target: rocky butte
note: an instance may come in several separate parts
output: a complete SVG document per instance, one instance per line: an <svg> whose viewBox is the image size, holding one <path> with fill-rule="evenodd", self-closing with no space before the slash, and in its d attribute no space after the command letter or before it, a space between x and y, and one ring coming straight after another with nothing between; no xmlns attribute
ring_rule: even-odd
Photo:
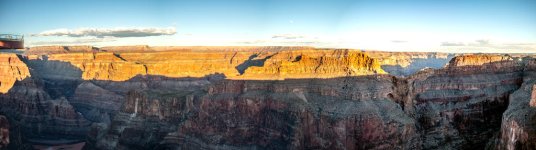
<svg viewBox="0 0 536 150"><path fill-rule="evenodd" d="M536 149L536 60L534 55L417 53L407 52L403 53L338 49L322 49L310 47L167 47L127 46L98 48L90 46L49 46L28 48L24 54L0 53L0 114L6 117L0 117L0 148L21 149L42 148L42 145L60 146L71 145L83 145L84 149L363 149Z"/></svg>

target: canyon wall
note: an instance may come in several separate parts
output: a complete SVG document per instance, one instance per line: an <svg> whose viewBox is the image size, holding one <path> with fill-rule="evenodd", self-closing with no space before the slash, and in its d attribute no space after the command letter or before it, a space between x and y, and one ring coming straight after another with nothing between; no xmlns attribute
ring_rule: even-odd
<svg viewBox="0 0 536 150"><path fill-rule="evenodd" d="M220 52L216 51L183 51L172 51L148 53L140 53L136 52L128 53L112 53L108 52L94 53L79 53L57 54L47 55L46 60L51 61L67 62L81 70L83 80L98 80L125 81L137 75L159 75L167 77L202 77L206 75L220 73L230 79L263 80L277 80L293 78L328 78L346 76L354 76L380 74L386 73L381 68L379 63L365 54L359 51L349 50L296 50L292 51L288 50L274 51L224 51ZM28 55L29 60L45 60L39 55ZM45 69L51 71L57 68Z"/></svg>
<svg viewBox="0 0 536 150"><path fill-rule="evenodd" d="M489 140L496 134L500 127L502 113L508 105L509 100L508 96L513 92L517 90L523 81L523 64L512 60L510 56L497 55L490 57L487 55L468 55L466 56L459 56L452 59L446 68L434 70L431 69L420 72L415 75L411 76L407 79L408 87L408 92L405 100L407 108L405 110L415 115L415 119L419 122L423 140L423 149L479 149L485 147Z"/></svg>
<svg viewBox="0 0 536 150"><path fill-rule="evenodd" d="M86 149L164 149L168 148L245 149L478 149L486 147L490 149L534 148L534 114L530 103L534 100L534 84L536 61L528 57L523 59L506 55L465 55L457 56L439 53L404 53L399 59L396 53L365 52L353 50L316 49L308 47L194 47L136 47L86 48L92 51L50 52L40 52L9 56L0 67L22 71L3 75L0 81L13 81L12 85L5 88L7 93L0 94L0 112L13 119L9 124L20 127L28 142L37 143L61 137L74 141L86 141ZM402 72L385 69L385 65L397 65L407 69L413 64L419 71L412 75ZM442 59L440 63L447 66L437 69L423 68L419 61ZM132 48L140 48L135 51L128 51Z"/></svg>
<svg viewBox="0 0 536 150"><path fill-rule="evenodd" d="M501 131L495 144L496 149L506 149L510 150L519 149L536 149L536 108L532 105L536 98L536 60L532 59L533 60L526 60L523 77L523 83L519 89L510 95L508 109L503 114L501 127Z"/></svg>
<svg viewBox="0 0 536 150"><path fill-rule="evenodd" d="M101 124L95 125L89 134L88 147L102 149L119 149L178 148L190 149L194 148L221 149L367 149L375 148L388 149L420 149L420 144L415 121L403 112L400 106L388 99L388 93L392 92L391 78L387 76L369 76L357 78L346 77L327 79L290 79L278 81L254 80L233 80L219 79L210 81L203 79L182 81L191 84L198 82L211 82L206 85L184 87L184 89L167 91L155 91L149 89L162 89L155 85L146 90L135 90L128 93L124 105L109 125ZM365 84L371 86L361 86Z"/></svg>
<svg viewBox="0 0 536 150"><path fill-rule="evenodd" d="M21 61L18 57L18 55L12 54L6 54L0 53L0 93L7 93L15 83L16 81L20 81L30 76L30 73L25 63Z"/></svg>

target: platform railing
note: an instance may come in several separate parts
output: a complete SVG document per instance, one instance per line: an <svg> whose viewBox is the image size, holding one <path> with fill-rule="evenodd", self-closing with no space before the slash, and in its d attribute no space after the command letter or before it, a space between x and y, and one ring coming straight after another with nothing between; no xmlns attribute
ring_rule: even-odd
<svg viewBox="0 0 536 150"><path fill-rule="evenodd" d="M24 36L23 35L7 34L0 34L0 40L16 41L18 41L23 40Z"/></svg>

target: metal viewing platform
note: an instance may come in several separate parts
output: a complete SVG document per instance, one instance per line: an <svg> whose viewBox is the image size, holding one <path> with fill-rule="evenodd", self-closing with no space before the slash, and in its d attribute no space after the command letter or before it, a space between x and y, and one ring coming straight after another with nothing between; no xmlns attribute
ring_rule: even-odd
<svg viewBox="0 0 536 150"><path fill-rule="evenodd" d="M23 49L24 47L24 37L23 35L7 34L0 34L0 49Z"/></svg>

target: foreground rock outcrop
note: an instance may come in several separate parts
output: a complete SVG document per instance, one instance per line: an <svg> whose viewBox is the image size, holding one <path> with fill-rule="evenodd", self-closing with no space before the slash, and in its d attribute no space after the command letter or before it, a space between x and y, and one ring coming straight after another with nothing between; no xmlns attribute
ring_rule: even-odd
<svg viewBox="0 0 536 150"><path fill-rule="evenodd" d="M501 131L494 146L498 149L506 149L510 150L517 149L536 149L536 109L530 105L533 99L536 82L536 60L528 60L525 65L523 77L523 83L520 88L511 95L510 96L510 102L507 110L503 114L501 127Z"/></svg>
<svg viewBox="0 0 536 150"><path fill-rule="evenodd" d="M9 89L11 89L15 83L16 81L20 81L30 76L30 73L25 63L20 60L16 54L6 54L0 53L0 93L7 93Z"/></svg>
<svg viewBox="0 0 536 150"><path fill-rule="evenodd" d="M492 56L502 61L489 61L487 55L468 55L453 58L445 69L431 70L427 70L409 77L407 81L409 88L405 106L409 106L405 110L415 115L415 119L419 122L422 133L424 149L475 149L485 147L490 138L499 131L502 113L508 105L509 100L508 96L519 88L523 81L523 64L513 60L508 56ZM468 59L466 58L477 58L480 60Z"/></svg>

